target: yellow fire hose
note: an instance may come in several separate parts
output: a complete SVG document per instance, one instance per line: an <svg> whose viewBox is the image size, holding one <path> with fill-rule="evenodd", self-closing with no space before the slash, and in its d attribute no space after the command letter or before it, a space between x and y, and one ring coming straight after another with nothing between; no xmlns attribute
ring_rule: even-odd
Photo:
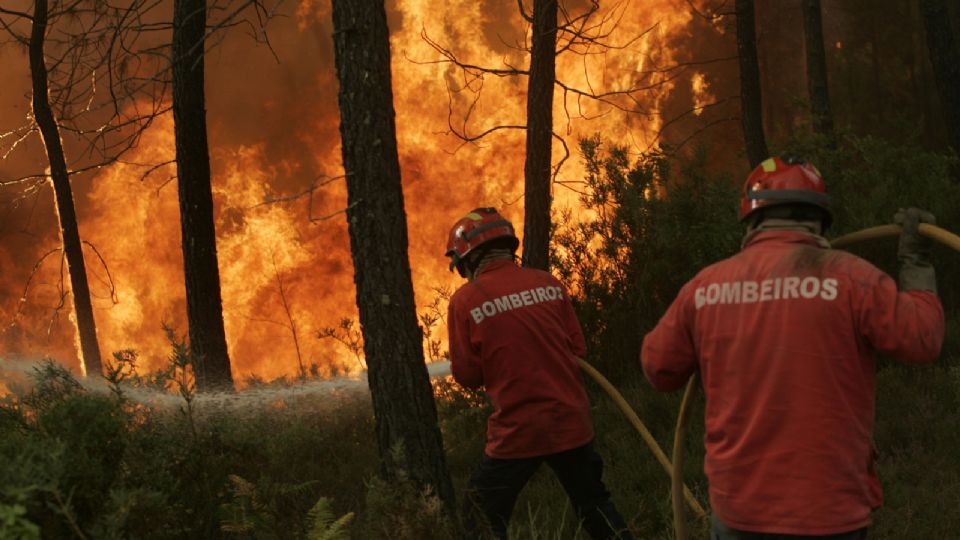
<svg viewBox="0 0 960 540"><path fill-rule="evenodd" d="M672 478L676 479L680 476L674 473L674 468L652 435L618 390L598 371L592 366L578 357L580 365L608 394L639 433L664 469ZM674 496L677 501L682 497L699 517L706 517L706 512L686 486L682 485L682 481L678 480L674 488ZM682 501L674 503L682 506Z"/></svg>
<svg viewBox="0 0 960 540"><path fill-rule="evenodd" d="M864 241L890 236L898 236L901 230L900 226L891 224L872 227L842 236L830 242L834 249L842 249L850 245ZM937 226L921 223L918 228L920 234L934 240L955 250L960 251L960 236Z"/></svg>
<svg viewBox="0 0 960 540"><path fill-rule="evenodd" d="M665 470L671 476L672 502L676 540L684 540L688 538L683 506L684 500L700 519L706 519L707 513L693 496L688 487L683 484L682 477L684 436L689 418L694 389L698 384L699 377L696 373L689 379L680 406L673 444L672 463L668 460L652 435L623 397L609 381L594 368L581 359L577 359L581 366L609 395L639 433ZM856 243L883 237L900 235L901 228L897 225L883 225L865 229L837 238L831 242L832 248L843 248ZM938 227L927 224L919 224L919 233L960 252L960 236Z"/></svg>

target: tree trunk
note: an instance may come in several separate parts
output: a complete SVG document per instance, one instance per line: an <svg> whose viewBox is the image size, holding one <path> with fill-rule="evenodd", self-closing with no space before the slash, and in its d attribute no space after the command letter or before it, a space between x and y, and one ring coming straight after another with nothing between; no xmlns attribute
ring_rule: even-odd
<svg viewBox="0 0 960 540"><path fill-rule="evenodd" d="M803 14L808 88L812 114L814 131L819 134L829 138L832 146L833 130L833 120L830 106L826 60L826 56L823 37L821 4L820 0L803 0L802 6Z"/></svg>
<svg viewBox="0 0 960 540"><path fill-rule="evenodd" d="M29 52L33 97L32 103L34 116L42 136L50 166L50 173L54 190L64 252L68 266L80 344L82 364L86 374L101 374L101 361L84 260L70 181L59 129L49 104L47 70L44 58L44 46L48 17L48 0L35 0L35 9L29 47Z"/></svg>
<svg viewBox="0 0 960 540"><path fill-rule="evenodd" d="M557 23L557 0L535 0L533 11L532 44L528 85L524 204L523 255L523 266L547 270L549 265L549 249L550 231L552 139Z"/></svg>
<svg viewBox="0 0 960 540"><path fill-rule="evenodd" d="M741 119L748 158L752 168L769 157L763 126L761 87L756 42L754 0L736 0L737 43L738 47L741 88Z"/></svg>
<svg viewBox="0 0 960 540"><path fill-rule="evenodd" d="M232 388L233 383L224 330L213 208L205 115L204 88L204 39L206 27L206 0L174 0L173 59L173 107L176 142L176 157L186 293L190 343L198 390Z"/></svg>
<svg viewBox="0 0 960 540"><path fill-rule="evenodd" d="M347 215L358 307L368 368L368 378L376 420L377 437L384 477L392 481L402 467L420 485L432 487L452 514L454 506L453 490L445 460L432 389L424 361L421 332L417 322L407 250L408 240L396 138L391 77L389 37L383 0L334 0L332 4L336 71L339 82L340 129L342 140L342 155L348 191ZM398 442L403 444L405 463L395 463L390 451Z"/></svg>
<svg viewBox="0 0 960 540"><path fill-rule="evenodd" d="M950 146L960 155L960 45L951 24L950 14L945 0L921 0L920 6L925 28L930 59L934 72L944 118L947 128Z"/></svg>
<svg viewBox="0 0 960 540"><path fill-rule="evenodd" d="M928 82L933 79L928 68L928 49L926 45L924 32L910 32L911 42L908 59L909 72L908 79L911 83L910 90L916 98L918 105L920 128L920 132L925 134L924 139L929 139L931 122L938 115L931 106L936 100L931 97ZM909 2L909 22L912 27L923 27L923 21L918 2Z"/></svg>

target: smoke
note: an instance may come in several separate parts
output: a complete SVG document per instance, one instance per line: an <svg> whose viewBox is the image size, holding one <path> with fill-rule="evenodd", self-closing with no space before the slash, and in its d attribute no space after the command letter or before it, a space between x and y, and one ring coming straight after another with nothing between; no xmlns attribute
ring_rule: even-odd
<svg viewBox="0 0 960 540"><path fill-rule="evenodd" d="M267 408L288 408L303 414L316 410L327 411L342 405L344 401L361 398L367 399L368 383L365 373L359 375L289 382L282 385L277 384L250 387L241 392L208 392L192 395L191 406L198 417L220 414L242 415L254 414ZM113 388L102 377L87 377L78 381L86 391L105 395L120 390L124 398L130 402L159 410L174 411L185 409L187 402L175 392L121 382ZM0 395L6 395L13 391L22 396L29 393L35 382L34 376L39 370L42 360L20 359L7 358L0 362ZM450 376L449 362L440 361L428 365L428 373L431 379L440 379Z"/></svg>

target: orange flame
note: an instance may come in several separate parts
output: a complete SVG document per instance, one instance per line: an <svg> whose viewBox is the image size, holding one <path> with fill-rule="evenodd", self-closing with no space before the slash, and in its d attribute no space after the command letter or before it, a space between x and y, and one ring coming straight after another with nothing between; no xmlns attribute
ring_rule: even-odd
<svg viewBox="0 0 960 540"><path fill-rule="evenodd" d="M255 376L266 379L297 374L299 363L357 369L339 343L317 338L317 331L356 314L349 241L342 212L347 200L343 180L333 181L298 199L290 196L311 190L316 178L341 175L335 76L333 66L329 0L300 0L293 18L275 20L269 32L280 62L239 34L230 35L208 58L208 119L225 324L235 379ZM485 76L479 101L472 101L481 81L468 81L454 65L436 62L438 53L421 36L422 31L467 62L494 67L526 66L529 30L511 2L399 0L389 3L396 121L408 221L409 253L417 303L424 309L435 299L437 287L455 288L461 281L449 272L443 254L448 226L471 207L497 206L522 230L523 130L499 131L474 144L464 144L449 133L448 118L456 125L473 106L468 132L477 133L497 124L523 124L527 78ZM114 299L104 267L88 259L100 345L104 353L127 348L137 349L146 368L160 368L171 351L160 325L166 322L186 333L177 194L172 170L158 171L143 181L143 167L118 163L100 172L92 182L75 181L82 237L97 247L116 287ZM600 132L608 139L647 149L663 125L658 112L679 86L656 71L674 61L674 43L692 17L684 5L665 0L620 4L603 13L605 41L624 48L605 51L594 45L585 56L567 53L557 58L557 77L572 87L604 93L667 80L629 106L650 111L648 115L633 114L556 89L555 127L571 153L557 179L578 182L584 173L576 155L577 138ZM159 119L128 161L156 164L174 157L172 118ZM76 367L76 351L61 338L43 342L4 335L0 352L44 352ZM7 247L0 251L0 268L17 267L3 286L13 292L43 249L35 244L14 262ZM684 92L692 92L691 107L711 98L703 75L687 81ZM555 206L578 206L576 191L555 186ZM57 270L46 262L43 282L55 283ZM291 326L298 331L302 357L297 357ZM564 146L554 143L554 162L563 158ZM37 324L42 318L35 313L19 324ZM284 307L280 293L281 282L288 305ZM29 300L40 300L36 288ZM48 215L42 227L52 226Z"/></svg>

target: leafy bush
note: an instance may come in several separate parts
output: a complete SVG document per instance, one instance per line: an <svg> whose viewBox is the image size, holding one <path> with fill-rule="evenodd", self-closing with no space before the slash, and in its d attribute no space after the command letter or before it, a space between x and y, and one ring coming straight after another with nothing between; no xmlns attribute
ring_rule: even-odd
<svg viewBox="0 0 960 540"><path fill-rule="evenodd" d="M456 538L455 525L446 519L442 503L437 495L429 489L423 491L409 477L405 470L401 468L397 471L397 478L392 482L388 482L377 476L372 477L367 483L366 507L357 533L359 538L388 538L400 540L451 540ZM391 449L391 460L395 463L405 463L403 446L399 443Z"/></svg>
<svg viewBox="0 0 960 540"><path fill-rule="evenodd" d="M741 233L736 217L737 191L729 177L713 175L706 168L706 150L701 148L687 160L670 159L660 151L642 154L632 163L626 148L613 146L605 150L599 137L581 140L580 149L588 173L580 200L582 208L576 217L570 209L561 210L557 223L571 224L554 231L553 268L575 293L576 305L593 361L614 377L635 369L643 332L657 321L682 285L704 266L736 252Z"/></svg>
<svg viewBox="0 0 960 540"><path fill-rule="evenodd" d="M194 538L343 538L349 518L327 520L328 515L347 515L350 508L362 507L365 490L363 479L375 469L376 455L368 441L373 432L372 412L362 393L343 395L323 389L311 392L308 386L249 392L243 396L232 394L196 396L182 376L190 361L188 350L176 347L167 374L136 375L134 354L120 355L128 364L124 370L112 365L110 391L82 386L67 370L49 361L37 367L32 388L6 397L0 407L0 538L135 538L139 539ZM158 387L178 390L179 397L157 391Z"/></svg>

